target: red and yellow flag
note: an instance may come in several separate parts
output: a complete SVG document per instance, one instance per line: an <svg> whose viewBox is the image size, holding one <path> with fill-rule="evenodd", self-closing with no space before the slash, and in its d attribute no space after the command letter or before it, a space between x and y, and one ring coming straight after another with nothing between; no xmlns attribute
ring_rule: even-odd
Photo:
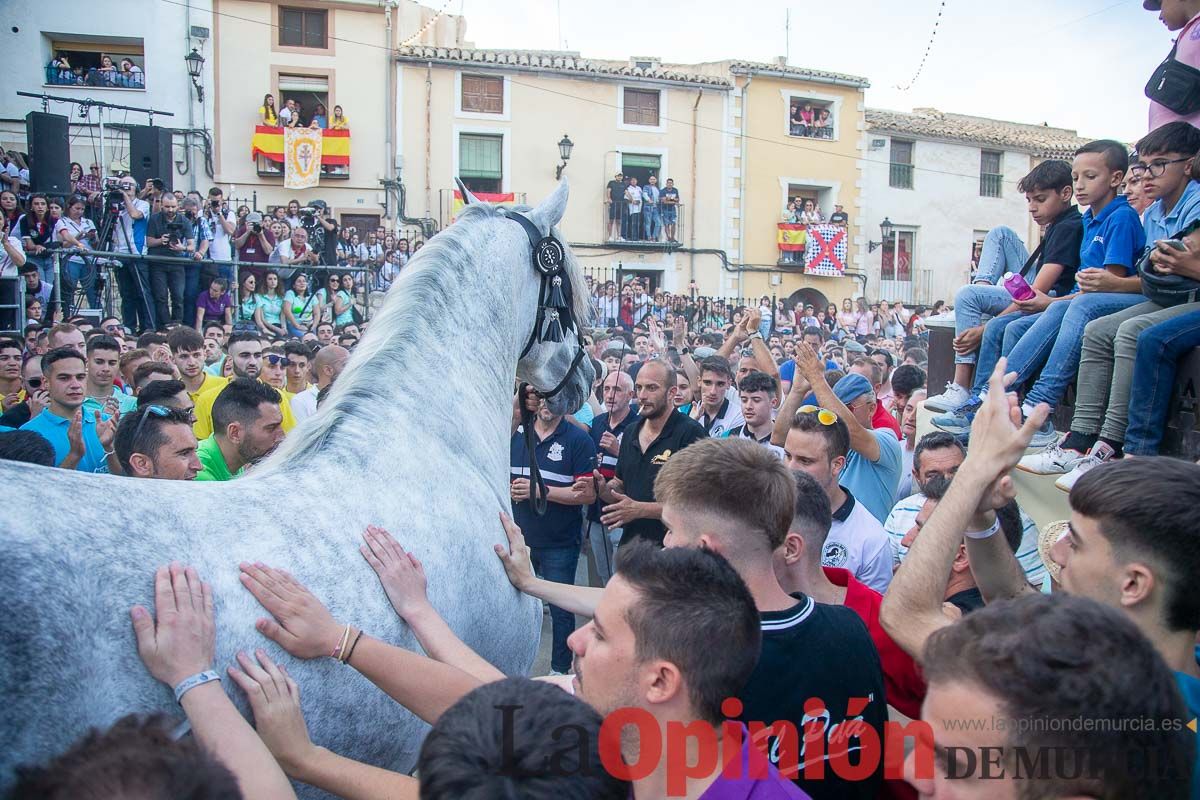
<svg viewBox="0 0 1200 800"><path fill-rule="evenodd" d="M494 193L472 192L472 195L479 200L498 205L510 205L514 203L515 199L515 193ZM456 219L461 210L465 205L460 191L456 189L453 193L451 216L452 221Z"/></svg>
<svg viewBox="0 0 1200 800"><path fill-rule="evenodd" d="M285 161L284 128L256 125L251 144L251 155L252 161L261 155L269 160L281 163ZM325 129L321 131L322 139L321 164L327 166L332 165L345 166L350 164L350 131L346 129Z"/></svg>
<svg viewBox="0 0 1200 800"><path fill-rule="evenodd" d="M807 239L807 232L806 225L798 223L781 223L777 224L777 240L779 250L787 252L800 252L805 250Z"/></svg>

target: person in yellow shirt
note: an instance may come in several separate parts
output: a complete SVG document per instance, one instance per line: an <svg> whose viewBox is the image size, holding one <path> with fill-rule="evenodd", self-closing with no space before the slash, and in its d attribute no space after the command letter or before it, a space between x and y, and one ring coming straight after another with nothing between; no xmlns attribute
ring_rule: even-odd
<svg viewBox="0 0 1200 800"><path fill-rule="evenodd" d="M273 95L268 93L264 97L263 104L258 111L261 123L266 126L278 127L279 123Z"/></svg>
<svg viewBox="0 0 1200 800"><path fill-rule="evenodd" d="M339 105L334 105L333 116L329 121L329 128L338 130L350 128L348 118L344 116L342 107Z"/></svg>
<svg viewBox="0 0 1200 800"><path fill-rule="evenodd" d="M171 331L168 337L168 343L174 363L178 369L187 392L193 403L197 402L200 395L214 391L218 391L226 385L228 379L205 372L206 361L204 338L195 330L185 326L180 326Z"/></svg>
<svg viewBox="0 0 1200 800"><path fill-rule="evenodd" d="M231 364L233 372L231 379L244 378L260 379L262 370L263 348L261 341L256 333L236 333L229 336L227 362ZM213 432L212 413L213 405L223 386L212 390L205 391L196 398L194 431L198 440L207 439ZM278 402L282 418L282 430L287 433L297 424L290 408L290 402L281 397Z"/></svg>

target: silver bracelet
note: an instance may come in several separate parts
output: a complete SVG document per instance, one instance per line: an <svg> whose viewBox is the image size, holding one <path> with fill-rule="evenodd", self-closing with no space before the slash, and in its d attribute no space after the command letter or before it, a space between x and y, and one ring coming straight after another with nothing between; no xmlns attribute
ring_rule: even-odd
<svg viewBox="0 0 1200 800"><path fill-rule="evenodd" d="M198 686L215 681L220 682L220 675L216 672L211 670L207 670L188 677L174 687L174 694L177 703L181 703L181 700L185 693Z"/></svg>
<svg viewBox="0 0 1200 800"><path fill-rule="evenodd" d="M964 532L967 537L978 540L986 539L994 535L1000 531L1000 522L998 516L989 528L981 531L972 531L968 530Z"/></svg>

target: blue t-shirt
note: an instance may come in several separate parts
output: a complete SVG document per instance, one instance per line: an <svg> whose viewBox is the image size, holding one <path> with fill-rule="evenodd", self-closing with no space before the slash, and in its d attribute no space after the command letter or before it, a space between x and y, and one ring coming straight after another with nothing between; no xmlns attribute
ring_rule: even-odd
<svg viewBox="0 0 1200 800"><path fill-rule="evenodd" d="M535 456L546 488L571 487L577 476L591 475L595 461L595 451L591 437L582 430L563 418L555 431L535 446ZM583 506L549 502L544 516L537 515L530 500L512 504L514 520L522 530L529 547L558 547L578 544L582 532ZM519 427L510 440L511 478L529 477L528 459L523 429Z"/></svg>
<svg viewBox="0 0 1200 800"><path fill-rule="evenodd" d="M1147 244L1152 246L1155 241L1172 237L1181 232L1193 221L1200 216L1200 183L1189 181L1180 197L1169 213L1163 214L1163 199L1156 200L1143 214L1143 224Z"/></svg>
<svg viewBox="0 0 1200 800"><path fill-rule="evenodd" d="M887 519L900 478L903 464L903 456L900 444L893 432L887 428L871 430L879 443L880 455L876 462L871 462L855 451L851 451L839 479L840 484L882 523Z"/></svg>
<svg viewBox="0 0 1200 800"><path fill-rule="evenodd" d="M1126 277L1135 274L1137 262L1146 244L1146 232L1136 212L1123 196L1118 196L1095 215L1090 208L1083 216L1083 235L1080 248L1080 270L1117 265L1124 267ZM1079 286L1077 282L1072 291L1079 292Z"/></svg>
<svg viewBox="0 0 1200 800"><path fill-rule="evenodd" d="M796 365L794 359L788 359L779 366L781 380L789 383L794 381ZM830 360L825 360L825 370L839 369L839 366L834 362Z"/></svg>
<svg viewBox="0 0 1200 800"><path fill-rule="evenodd" d="M22 426L20 430L30 430L42 435L55 450L55 465L59 464L66 458L70 451L68 431L70 420L55 415L48 409L44 409L41 413ZM106 456L95 429L94 413L83 413L83 438L85 446L85 454L76 467L77 472L109 473ZM108 419L108 415L102 415L102 419Z"/></svg>
<svg viewBox="0 0 1200 800"><path fill-rule="evenodd" d="M1194 719L1200 716L1200 680L1182 672L1175 673L1178 686L1183 697L1189 714ZM1193 772L1192 785L1192 798L1200 797L1200 759L1198 759ZM1200 646L1197 646L1194 651L1196 660L1200 664ZM1200 736L1197 736L1197 748L1200 753Z"/></svg>

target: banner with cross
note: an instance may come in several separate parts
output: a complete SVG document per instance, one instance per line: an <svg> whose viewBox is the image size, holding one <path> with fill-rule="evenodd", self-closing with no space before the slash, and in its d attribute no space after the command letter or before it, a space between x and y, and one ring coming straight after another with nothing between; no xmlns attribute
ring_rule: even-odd
<svg viewBox="0 0 1200 800"><path fill-rule="evenodd" d="M847 228L830 224L808 225L805 259L805 274L839 277L844 275L847 256Z"/></svg>

